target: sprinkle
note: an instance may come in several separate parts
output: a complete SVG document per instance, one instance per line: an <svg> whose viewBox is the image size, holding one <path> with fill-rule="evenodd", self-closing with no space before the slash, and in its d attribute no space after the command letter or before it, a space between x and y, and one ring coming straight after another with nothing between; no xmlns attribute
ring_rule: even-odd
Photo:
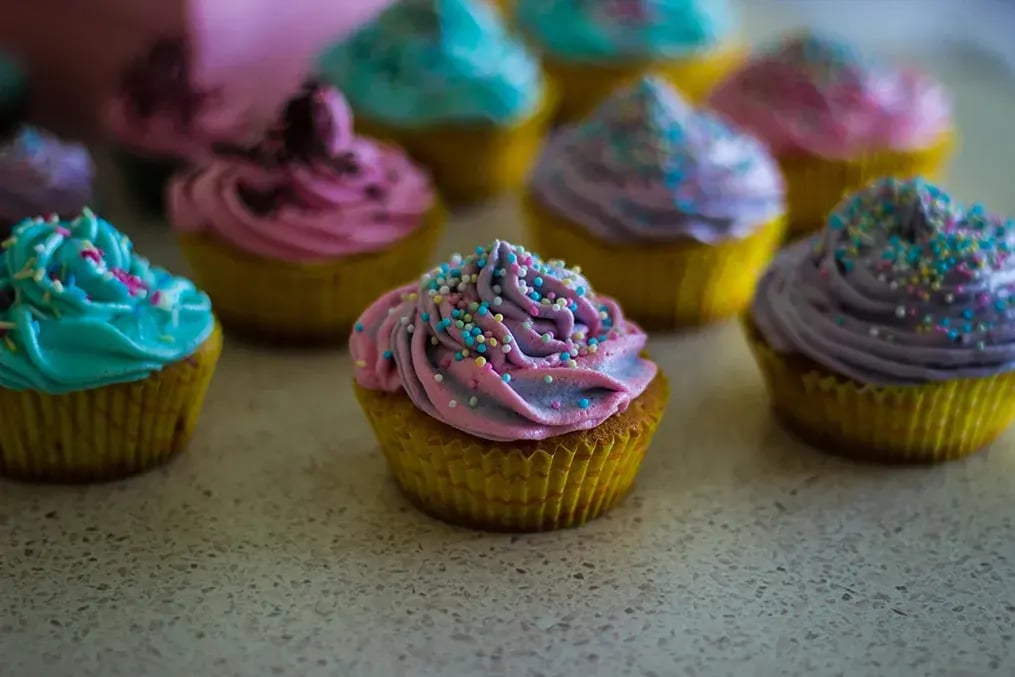
<svg viewBox="0 0 1015 677"><path fill-rule="evenodd" d="M548 343L551 341L552 337L549 333L545 333L541 335L541 340L543 344Z"/></svg>
<svg viewBox="0 0 1015 677"><path fill-rule="evenodd" d="M477 346L476 350L480 353L486 353L487 349L486 345L481 343L481 344Z"/></svg>
<svg viewBox="0 0 1015 677"><path fill-rule="evenodd" d="M550 375L545 375L543 381L547 384L549 384L553 382L553 377Z"/></svg>
<svg viewBox="0 0 1015 677"><path fill-rule="evenodd" d="M501 377L502 381L506 383L510 382L511 380L511 375L508 373L504 373Z"/></svg>
<svg viewBox="0 0 1015 677"><path fill-rule="evenodd" d="M409 324L406 328L407 333L411 334L413 333L415 328L413 324Z"/></svg>
<svg viewBox="0 0 1015 677"><path fill-rule="evenodd" d="M503 302L503 298L499 296L495 296L493 300L493 305L498 306L500 306Z"/></svg>
<svg viewBox="0 0 1015 677"><path fill-rule="evenodd" d="M434 373L434 380L439 383L443 382L444 378L442 374L438 373Z"/></svg>
<svg viewBox="0 0 1015 677"><path fill-rule="evenodd" d="M559 410L560 409L562 405L560 401L559 400L555 400L550 403L551 408L555 410Z"/></svg>
<svg viewBox="0 0 1015 677"><path fill-rule="evenodd" d="M509 344L502 344L501 349L503 353L510 353L512 350L512 346Z"/></svg>
<svg viewBox="0 0 1015 677"><path fill-rule="evenodd" d="M6 345L11 352L17 352L17 347L13 340L12 340L10 336L4 336L4 341Z"/></svg>
<svg viewBox="0 0 1015 677"><path fill-rule="evenodd" d="M476 396L471 396L468 402L469 406L473 408L477 406L478 402L478 397Z"/></svg>
<svg viewBox="0 0 1015 677"><path fill-rule="evenodd" d="M540 277L536 277L533 281L533 285L536 287L540 287L542 286L544 282L542 278Z"/></svg>
<svg viewBox="0 0 1015 677"><path fill-rule="evenodd" d="M386 350L383 354L383 358L386 359L392 359L394 353L390 350Z"/></svg>
<svg viewBox="0 0 1015 677"><path fill-rule="evenodd" d="M590 407L590 402L588 398L581 398L578 402L578 406L582 409L586 409Z"/></svg>
<svg viewBox="0 0 1015 677"><path fill-rule="evenodd" d="M452 399L448 403L449 408L453 408L457 407L458 404L456 400Z"/></svg>
<svg viewBox="0 0 1015 677"><path fill-rule="evenodd" d="M481 356L479 356L475 358L475 362L476 366L482 367L486 365L487 362L485 357Z"/></svg>

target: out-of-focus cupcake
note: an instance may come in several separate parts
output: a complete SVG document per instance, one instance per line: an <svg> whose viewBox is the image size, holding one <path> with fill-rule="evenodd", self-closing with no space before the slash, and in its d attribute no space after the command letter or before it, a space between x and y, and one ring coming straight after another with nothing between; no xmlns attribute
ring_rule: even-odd
<svg viewBox="0 0 1015 677"><path fill-rule="evenodd" d="M537 59L505 28L503 16L484 0L401 0L345 41L329 49L319 61L322 77L342 90L355 111L360 132L400 144L430 170L444 198L454 202L476 201L521 184L537 151L557 98L544 82Z"/></svg>
<svg viewBox="0 0 1015 677"><path fill-rule="evenodd" d="M847 455L888 462L925 462L946 460L969 454L989 443L1015 419L1015 258L1015 222L988 214L979 206L967 208L923 180L883 179L845 199L831 215L823 233L786 248L760 281L755 300L745 320L748 338L766 380L776 414L787 426L819 447Z"/></svg>
<svg viewBox="0 0 1015 677"><path fill-rule="evenodd" d="M547 262L519 247L499 240L464 257L455 255L413 283L384 294L364 312L349 341L355 365L355 392L376 434L396 480L409 497L423 509L441 519L479 528L526 531L576 526L609 510L630 488L668 400L667 382L655 364L643 357L647 335L627 320L614 300L595 294L588 281L561 261Z"/></svg>
<svg viewBox="0 0 1015 677"><path fill-rule="evenodd" d="M153 266L134 252L129 238L87 210L72 220L36 218L22 221L4 243L0 264L0 413L0 475L47 481L85 481L127 476L157 465L183 449L191 436L221 349L221 332L217 329L208 297L186 280Z"/></svg>
<svg viewBox="0 0 1015 677"><path fill-rule="evenodd" d="M0 137L6 137L23 121L28 98L28 78L25 71L17 60L10 55L0 52Z"/></svg>
<svg viewBox="0 0 1015 677"><path fill-rule="evenodd" d="M742 59L744 51L736 41L734 11L728 0L603 0L597 3L578 0L518 0L516 11L517 22L533 43L542 50L547 73L559 88L561 93L560 116L566 121L573 121L588 114L613 91L648 73L655 73L668 80L693 102L700 101Z"/></svg>
<svg viewBox="0 0 1015 677"><path fill-rule="evenodd" d="M235 144L248 142L254 126L246 106L223 100L222 90L198 84L192 71L189 45L181 39L164 39L159 41L125 69L118 89L108 107L106 126L115 148L123 179L131 196L139 206L152 213L162 213L166 182L175 171L207 161L216 145L222 143Z"/></svg>
<svg viewBox="0 0 1015 677"><path fill-rule="evenodd" d="M177 175L170 188L170 219L198 280L211 296L225 325L260 337L293 341L331 339L346 336L359 313L382 291L413 277L424 267L442 227L444 213L427 174L398 149L353 134L353 120L345 101L335 89L311 83L286 104L281 119L251 151L218 155L204 167Z"/></svg>
<svg viewBox="0 0 1015 677"><path fill-rule="evenodd" d="M616 298L628 315L644 326L664 328L712 321L737 313L749 303L756 281L784 235L784 192L777 165L759 141L728 126L708 112L693 110L663 79L647 77L615 93L586 120L564 128L549 141L533 173L525 200L529 231L537 249L552 257L565 257L582 262L583 273L604 293Z"/></svg>
<svg viewBox="0 0 1015 677"><path fill-rule="evenodd" d="M90 155L82 144L66 143L45 132L29 126L23 126L16 129L11 137L0 142L0 236L5 237L13 226L24 219L41 214L57 214L64 217L74 216L92 202L94 169Z"/></svg>
<svg viewBox="0 0 1015 677"><path fill-rule="evenodd" d="M798 234L820 228L830 211L846 193L858 189L872 179L885 176L934 178L940 173L953 147L953 128L949 100L942 86L915 69L890 65L832 38L806 34L794 36L771 48L761 51L713 92L708 104L734 123L765 141L778 159L786 178L791 229Z"/></svg>

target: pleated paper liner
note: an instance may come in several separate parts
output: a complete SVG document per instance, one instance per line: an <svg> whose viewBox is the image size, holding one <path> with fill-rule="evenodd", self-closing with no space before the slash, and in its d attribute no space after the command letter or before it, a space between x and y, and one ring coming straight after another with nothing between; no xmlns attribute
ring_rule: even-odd
<svg viewBox="0 0 1015 677"><path fill-rule="evenodd" d="M863 187L873 180L885 177L907 178L921 176L933 182L941 175L956 145L954 134L948 133L939 138L936 142L924 148L902 151L886 150L874 152L852 159L829 159L812 156L786 156L777 158L786 181L790 237L797 237L810 234L824 226L828 215L846 195Z"/></svg>
<svg viewBox="0 0 1015 677"><path fill-rule="evenodd" d="M581 263L582 272L599 292L617 300L627 316L649 329L666 329L703 324L735 315L749 304L757 281L783 238L785 223L781 217L761 226L750 236L709 245L690 240L648 244L619 244L600 241L563 217L542 206L534 196L527 194L522 200L533 251L538 251L545 258L557 258Z"/></svg>
<svg viewBox="0 0 1015 677"><path fill-rule="evenodd" d="M410 500L426 513L451 523L474 528L499 531L538 531L577 526L598 517L614 506L630 490L668 399L668 385L661 371L643 394L634 400L626 411L616 415L591 430L574 432L540 441L494 442L474 437L442 423L417 409L404 393L386 393L355 386L356 395L373 428L395 480Z"/></svg>
<svg viewBox="0 0 1015 677"><path fill-rule="evenodd" d="M191 356L170 365L140 381L56 395L30 391L16 391L0 388L0 409L3 413L3 423L0 427L0 475L24 480L62 482L79 482L115 479L140 473L163 463L186 447L193 432L222 347L222 331L217 325L214 332Z"/></svg>
<svg viewBox="0 0 1015 677"><path fill-rule="evenodd" d="M877 386L864 384L833 373L802 356L778 354L768 346L748 317L743 322L747 339L767 385L775 414L786 427L806 441L823 450L856 459L886 463L928 463L948 461L972 454L990 443L1007 428L1015 417L1015 372L983 378L973 378L910 386Z"/></svg>
<svg viewBox="0 0 1015 677"><path fill-rule="evenodd" d="M743 61L747 52L741 45L734 44L716 48L691 57L666 61L638 61L621 64L608 64L560 61L548 56L544 58L544 70L560 91L560 102L557 120L566 123L583 119L614 91L646 75L653 74L660 76L676 87L688 101L695 104L702 103L717 84Z"/></svg>
<svg viewBox="0 0 1015 677"><path fill-rule="evenodd" d="M396 128L375 120L357 111L355 121L357 133L387 141L402 147L418 162L429 170L441 194L449 203L458 205L478 202L516 188L522 184L539 151L557 105L556 90L548 86L539 108L525 119L511 126L499 126L479 124L448 124L417 129Z"/></svg>
<svg viewBox="0 0 1015 677"><path fill-rule="evenodd" d="M211 296L216 313L227 329L254 338L287 343L310 343L345 340L362 311L381 294L416 277L425 271L445 221L445 210L438 204L426 215L424 223L405 238L382 250L319 263L295 263L270 260L240 251L210 235L181 235L179 239L183 251L193 270L195 282Z"/></svg>

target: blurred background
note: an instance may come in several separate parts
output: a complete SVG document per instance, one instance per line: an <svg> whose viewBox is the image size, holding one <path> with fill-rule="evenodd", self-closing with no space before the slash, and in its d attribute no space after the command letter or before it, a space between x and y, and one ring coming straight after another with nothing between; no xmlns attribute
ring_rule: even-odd
<svg viewBox="0 0 1015 677"><path fill-rule="evenodd" d="M0 45L27 59L33 85L32 114L35 120L65 134L86 137L95 133L100 100L111 90L125 61L160 35L187 34L197 52L197 73L209 80L228 83L229 95L253 100L266 110L272 110L303 74L321 45L347 32L385 6L388 0L93 0L0 0ZM1015 0L741 0L744 36L753 42L764 41L789 25L810 25L884 51L899 52L941 64L961 60L964 69L996 76L1015 76Z"/></svg>

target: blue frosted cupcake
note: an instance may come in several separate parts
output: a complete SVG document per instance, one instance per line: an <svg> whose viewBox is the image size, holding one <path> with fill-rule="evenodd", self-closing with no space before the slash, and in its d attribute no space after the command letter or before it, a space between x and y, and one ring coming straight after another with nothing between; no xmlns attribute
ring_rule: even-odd
<svg viewBox="0 0 1015 677"><path fill-rule="evenodd" d="M485 0L402 0L349 38L325 51L319 62L320 77L342 90L355 111L357 125L361 132L388 140L406 148L419 162L429 168L442 194L451 201L475 201L521 184L539 146L555 101L544 80L537 59L506 29L502 15Z"/></svg>
<svg viewBox="0 0 1015 677"><path fill-rule="evenodd" d="M711 90L742 58L743 52L734 37L736 23L732 6L727 0L603 0L596 2L577 0L517 0L516 21L529 39L541 49L547 74L560 89L560 116L567 121L586 116L614 90L650 72L670 80L690 102L702 101Z"/></svg>

